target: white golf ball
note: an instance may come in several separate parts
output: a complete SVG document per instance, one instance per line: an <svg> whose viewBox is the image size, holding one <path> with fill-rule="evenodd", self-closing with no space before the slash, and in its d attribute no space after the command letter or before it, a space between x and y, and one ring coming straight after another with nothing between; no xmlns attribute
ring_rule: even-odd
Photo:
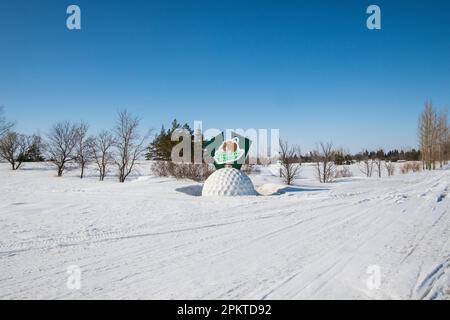
<svg viewBox="0 0 450 320"><path fill-rule="evenodd" d="M257 195L257 193L250 178L243 172L233 168L224 168L216 171L206 180L203 186L202 192L202 196L238 196Z"/></svg>

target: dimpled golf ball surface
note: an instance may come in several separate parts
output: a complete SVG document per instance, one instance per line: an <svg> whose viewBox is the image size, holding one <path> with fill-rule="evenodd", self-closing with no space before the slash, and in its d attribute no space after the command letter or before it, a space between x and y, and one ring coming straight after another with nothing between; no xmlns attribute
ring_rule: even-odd
<svg viewBox="0 0 450 320"><path fill-rule="evenodd" d="M255 190L252 182L248 176L244 173L236 169L232 168L224 168L216 171L205 181L202 192L202 196L240 196L255 195L257 194Z"/></svg>

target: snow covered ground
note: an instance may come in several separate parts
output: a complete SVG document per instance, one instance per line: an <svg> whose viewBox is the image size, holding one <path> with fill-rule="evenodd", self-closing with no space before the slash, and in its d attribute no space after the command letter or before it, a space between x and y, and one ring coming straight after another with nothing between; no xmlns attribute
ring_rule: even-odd
<svg viewBox="0 0 450 320"><path fill-rule="evenodd" d="M278 189L277 195L228 198L200 197L201 184L151 176L148 163L143 163L131 182L119 184L112 177L99 183L94 174L82 180L76 177L77 171L71 171L65 177L56 178L52 166L44 164L25 164L22 170L13 173L6 164L0 164L0 299L99 299L103 298L132 299L313 299L450 299L450 215L448 194L450 169L378 178L351 177L329 184L319 184L313 178L312 167L305 165L295 187L282 187L275 168L263 168L251 177L255 185L267 194ZM76 290L67 289L68 267L74 265L81 269L81 288Z"/></svg>

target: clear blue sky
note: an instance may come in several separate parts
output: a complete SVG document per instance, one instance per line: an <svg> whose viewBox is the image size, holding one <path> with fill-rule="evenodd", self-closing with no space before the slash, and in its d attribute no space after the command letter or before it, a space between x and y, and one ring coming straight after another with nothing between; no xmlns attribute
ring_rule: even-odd
<svg viewBox="0 0 450 320"><path fill-rule="evenodd" d="M183 122L203 120L203 127L230 128L279 128L283 137L301 145L304 151L311 149L317 141L326 140L354 151L381 146L387 148L416 147L417 118L425 100L432 99L436 107L450 107L450 1L354 1L180 0L124 1L0 0L0 104L6 107L7 116L17 121L19 130L29 133L39 131L43 134L57 120L89 121L93 132L113 126L117 110L124 108L142 116L144 127L159 129L162 123L169 124L174 117ZM71 4L80 5L82 13L82 31L69 31L66 27L66 7ZM371 31L366 28L366 7L371 4L380 5L382 12L382 31Z"/></svg>

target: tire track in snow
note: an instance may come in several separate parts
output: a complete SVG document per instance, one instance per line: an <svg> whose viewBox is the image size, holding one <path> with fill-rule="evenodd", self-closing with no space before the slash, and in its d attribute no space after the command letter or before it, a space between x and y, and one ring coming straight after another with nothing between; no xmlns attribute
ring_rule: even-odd
<svg viewBox="0 0 450 320"><path fill-rule="evenodd" d="M87 242L95 243L109 241L138 238L143 237L157 236L191 231L225 226L242 222L243 221L233 221L233 222L214 224L210 224L201 226L156 232L141 233L135 234L130 234L121 231L113 232L101 232L91 235L81 236L65 237L57 239L48 239L40 241L31 241L18 243L16 242L12 242L0 245L0 255L2 255L37 249L49 249L57 247L81 245Z"/></svg>
<svg viewBox="0 0 450 320"><path fill-rule="evenodd" d="M450 295L450 255L445 261L439 264L429 273L425 277L422 281L417 287L413 296L417 299L434 299Z"/></svg>
<svg viewBox="0 0 450 320"><path fill-rule="evenodd" d="M221 223L215 223L178 229L149 232L144 229L152 228L148 226L143 226L144 232L138 233L134 232L137 228L125 230L111 231L102 231L78 235L73 235L37 240L24 241L20 242L16 241L0 242L0 255L7 255L25 251L41 249L50 249L59 247L81 245L87 243L97 243L101 242L136 238L165 235L175 233L180 233L217 227L221 227L230 225L263 219L278 218L282 215L289 215L294 214L298 211L290 209L294 204L289 207L283 209L283 213L278 212L277 214L262 216L256 216L244 219L228 221ZM330 204L328 205L321 205L310 208L307 210L316 210L326 208L337 204ZM253 212L259 212L261 209L255 209L253 204L247 206L249 210L248 217ZM215 212L212 212L208 218L214 216ZM242 208L243 205L237 205Z"/></svg>

